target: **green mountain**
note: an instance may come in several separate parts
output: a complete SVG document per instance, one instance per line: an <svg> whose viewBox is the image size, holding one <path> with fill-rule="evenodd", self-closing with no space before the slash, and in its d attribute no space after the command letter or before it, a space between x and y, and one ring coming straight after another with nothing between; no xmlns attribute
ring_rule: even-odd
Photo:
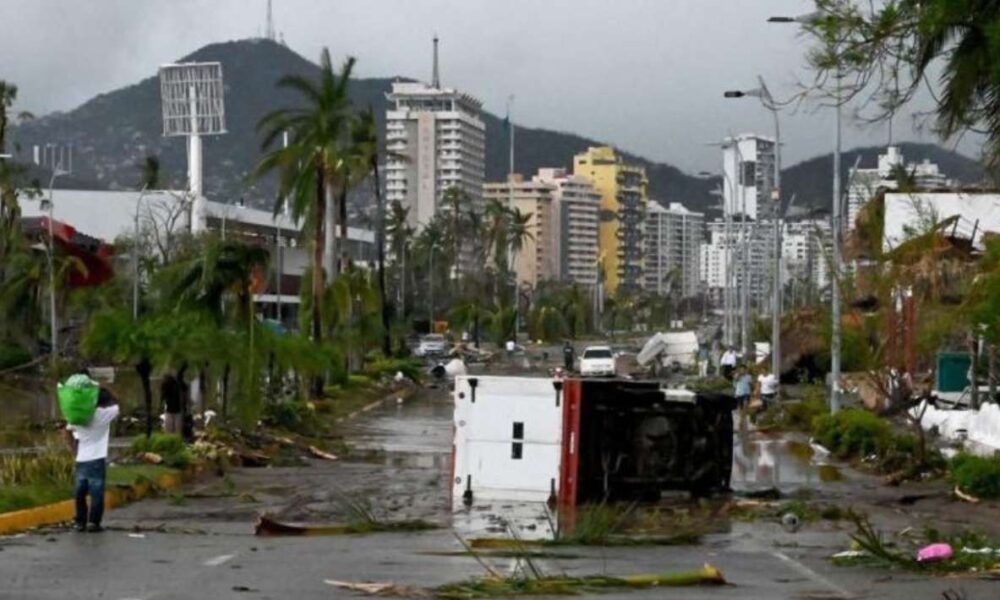
<svg viewBox="0 0 1000 600"><path fill-rule="evenodd" d="M100 95L68 112L51 114L18 126L12 133L20 161L30 160L32 146L50 143L73 145L73 174L56 182L61 186L116 189L134 189L139 179L139 163L150 153L160 157L164 182L175 187L184 187L186 158L185 139L162 137L158 78L154 76L133 85ZM276 194L273 179L252 183L246 178L261 154L256 125L261 116L278 107L291 105L298 100L294 94L274 86L284 74L316 74L316 65L282 45L262 38L213 44L184 57L180 61L221 61L225 78L227 134L204 138L205 192L212 200L229 201L244 197L251 203L268 207ZM541 167L569 167L574 154L601 142L573 134L538 128L517 128L516 171L529 174ZM719 184L719 177L705 179L689 175L668 164L654 162L626 152L626 159L646 167L650 182L650 195L662 202L681 202L693 210L705 210L718 203L709 192ZM815 158L785 169L783 177L786 194L797 193L799 206L827 206L829 202L830 161L828 156ZM979 181L983 173L975 161L931 145L902 144L908 160L930 159L938 163L946 174L966 182ZM484 111L483 118L487 128L486 180L503 180L508 170L507 134L499 117ZM377 116L380 135L384 134L385 98L393 80L385 78L355 79L350 87L353 104L358 107L372 106ZM873 163L879 148L867 148L844 153L844 173L854 162L855 155L860 152L864 163ZM363 189L353 200L356 214L371 192Z"/></svg>
<svg viewBox="0 0 1000 600"><path fill-rule="evenodd" d="M186 157L184 139L162 137L158 78L153 76L133 85L103 94L68 112L51 114L21 125L13 133L13 139L20 146L19 159L30 159L32 145L49 143L72 144L74 176L77 181L91 181L90 186L117 189L135 188L139 177L138 165L147 154L159 155L165 181L174 186L184 186ZM245 177L260 156L259 140L255 127L261 116L278 107L295 103L295 95L275 87L278 78L291 73L310 75L317 71L316 65L282 45L266 40L257 39L211 44L179 60L184 61L221 61L225 80L227 134L204 138L205 195L223 201L244 196L251 202L267 204L274 195L274 181L265 181L252 185ZM542 129L517 128L517 171L532 173L539 167L570 166L574 154L600 142L575 135ZM670 165L656 163L627 154L627 158L647 166L653 196L666 201L681 201L695 205L706 202L710 183L685 174ZM489 113L482 114L487 128L486 169L487 180L503 180L508 170L507 136L500 118ZM392 78L356 79L351 84L351 98L356 107L372 106L377 116L380 135L384 133L385 95L391 88Z"/></svg>

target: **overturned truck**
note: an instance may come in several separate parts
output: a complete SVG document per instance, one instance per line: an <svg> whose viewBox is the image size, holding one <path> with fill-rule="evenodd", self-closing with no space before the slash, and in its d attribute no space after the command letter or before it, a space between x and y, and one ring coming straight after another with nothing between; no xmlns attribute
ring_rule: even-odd
<svg viewBox="0 0 1000 600"><path fill-rule="evenodd" d="M480 500L538 501L569 508L587 502L658 499L664 490L687 490L699 495L728 490L732 466L734 401L731 396L660 388L659 382L488 376L456 377L453 450L452 501L468 505Z"/></svg>

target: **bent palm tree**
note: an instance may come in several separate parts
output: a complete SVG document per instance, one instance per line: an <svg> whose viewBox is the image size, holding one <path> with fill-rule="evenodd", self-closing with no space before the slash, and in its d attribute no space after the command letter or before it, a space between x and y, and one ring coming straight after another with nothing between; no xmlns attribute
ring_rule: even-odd
<svg viewBox="0 0 1000 600"><path fill-rule="evenodd" d="M318 82L300 75L288 75L280 79L277 86L299 92L305 103L299 107L280 109L265 115L257 126L264 134L262 149L268 149L284 132L289 134L290 142L287 147L273 150L264 156L254 171L256 178L276 170L279 175L279 198L274 207L275 214L279 213L287 197L292 218L297 222L304 218L312 230L313 257L312 262L312 337L318 344L323 339L320 312L325 285L323 262L326 253L327 195L332 195L336 185L343 185L343 144L350 122L349 78L355 62L352 57L346 61L339 75L333 69L328 49L323 49Z"/></svg>

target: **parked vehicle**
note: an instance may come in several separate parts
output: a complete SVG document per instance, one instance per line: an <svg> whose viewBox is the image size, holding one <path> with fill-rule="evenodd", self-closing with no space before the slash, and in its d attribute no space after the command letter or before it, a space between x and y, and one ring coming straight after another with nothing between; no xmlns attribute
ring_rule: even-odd
<svg viewBox="0 0 1000 600"><path fill-rule="evenodd" d="M609 346L590 346L585 349L582 354L580 360L580 366L579 370L581 375L587 377L608 376L612 377L616 375L615 354Z"/></svg>
<svg viewBox="0 0 1000 600"><path fill-rule="evenodd" d="M448 350L448 343L445 337L440 334L428 334L421 337L415 350L415 355L419 357L427 357L440 356L446 354Z"/></svg>

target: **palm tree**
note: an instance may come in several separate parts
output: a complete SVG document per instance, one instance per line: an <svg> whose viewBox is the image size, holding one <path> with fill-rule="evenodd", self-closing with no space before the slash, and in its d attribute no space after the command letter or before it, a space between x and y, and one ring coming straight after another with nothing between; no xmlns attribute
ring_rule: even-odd
<svg viewBox="0 0 1000 600"><path fill-rule="evenodd" d="M409 224L409 208L401 205L397 200L391 204L386 226L386 233L389 238L389 244L392 251L394 262L394 269L397 274L397 288L399 312L400 316L405 317L406 297L406 261L409 250L409 242L415 231Z"/></svg>
<svg viewBox="0 0 1000 600"><path fill-rule="evenodd" d="M209 243L202 253L187 261L174 265L170 269L176 271L176 276L169 286L169 297L178 304L205 311L213 316L220 324L223 320L223 303L228 295L234 296L239 323L243 326L248 326L252 319L251 301L254 278L268 266L269 251L265 248L236 241L214 241Z"/></svg>
<svg viewBox="0 0 1000 600"><path fill-rule="evenodd" d="M468 331L470 326L474 343L477 348L481 346L481 326L491 320L495 309L485 301L483 296L479 294L472 294L455 305L449 313L449 317L454 326Z"/></svg>
<svg viewBox="0 0 1000 600"><path fill-rule="evenodd" d="M376 122L373 110L370 105L366 110L359 114L352 124L350 153L356 178L361 182L371 176L376 200L376 221L374 225L376 236L377 270L378 287L382 328L382 351L387 357L391 352L390 327L390 308L387 295L385 273L385 208L382 195L378 164L379 160L379 149ZM347 256L346 247L347 241L346 214L342 214L341 230L345 251L345 263Z"/></svg>
<svg viewBox="0 0 1000 600"><path fill-rule="evenodd" d="M305 100L301 106L276 110L264 116L257 127L265 133L261 148L268 149L284 132L289 134L290 142L287 147L273 150L266 154L254 171L256 178L275 170L279 172L279 198L274 207L275 215L282 210L285 198L289 200L291 216L297 221L305 218L307 226L311 224L313 249L312 290L313 295L311 332L313 340L318 343L323 339L320 312L325 285L324 258L327 253L325 236L329 226L326 199L333 194L336 187L344 185L343 145L350 125L350 101L348 95L349 78L355 62L352 57L346 61L339 75L333 70L328 48L321 53L320 76L318 83L302 75L287 75L277 82L279 87L297 91Z"/></svg>

